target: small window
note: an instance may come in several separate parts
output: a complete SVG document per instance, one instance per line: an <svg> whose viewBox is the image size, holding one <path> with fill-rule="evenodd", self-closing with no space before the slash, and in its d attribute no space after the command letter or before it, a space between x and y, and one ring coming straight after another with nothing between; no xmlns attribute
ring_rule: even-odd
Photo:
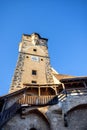
<svg viewBox="0 0 87 130"><path fill-rule="evenodd" d="M29 58L27 55L26 58Z"/></svg>
<svg viewBox="0 0 87 130"><path fill-rule="evenodd" d="M32 81L33 85L34 84L38 83L36 81Z"/></svg>
<svg viewBox="0 0 87 130"><path fill-rule="evenodd" d="M36 70L32 70L32 75L37 75L37 71Z"/></svg>
<svg viewBox="0 0 87 130"><path fill-rule="evenodd" d="M32 50L36 52L37 50L38 49L34 49Z"/></svg>

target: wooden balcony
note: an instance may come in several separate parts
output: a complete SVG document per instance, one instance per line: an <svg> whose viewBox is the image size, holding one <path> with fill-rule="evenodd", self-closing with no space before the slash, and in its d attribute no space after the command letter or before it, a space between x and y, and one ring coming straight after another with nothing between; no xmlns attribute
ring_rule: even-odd
<svg viewBox="0 0 87 130"><path fill-rule="evenodd" d="M44 96L31 96L25 95L24 97L19 100L19 103L23 105L23 104L32 105L50 105L58 103L58 97L54 95Z"/></svg>

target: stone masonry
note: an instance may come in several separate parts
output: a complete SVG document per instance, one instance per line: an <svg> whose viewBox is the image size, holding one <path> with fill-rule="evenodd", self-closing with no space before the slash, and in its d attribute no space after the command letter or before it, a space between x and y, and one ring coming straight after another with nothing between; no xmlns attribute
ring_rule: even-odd
<svg viewBox="0 0 87 130"><path fill-rule="evenodd" d="M48 39L44 38L41 38L40 34L34 33L30 35L25 34L22 36L22 40L19 46L19 55L15 71L13 77L9 93L6 98L6 100L2 100L2 102L0 102L3 106L3 108L1 112L0 113L0 117L2 117L2 114L8 112L8 116L10 112L5 110L9 110L14 103L19 103L21 106L10 119L6 122L5 123L1 129L2 130L87 130L87 79L86 77L81 79L82 78L78 79L81 81L77 82L78 78L76 79L72 78L67 80L67 82L65 82L65 88L63 83L59 79L59 84L57 84L57 88L52 86L56 84L53 79L52 71L50 63L50 59L48 53L48 48L47 43ZM37 99L41 97L45 97L56 96L58 100L56 104L49 104L51 105L46 104L41 106L37 103L32 105L24 103L22 104L21 105L18 101L23 97L23 98L26 103L28 99L29 100L35 101L33 97L37 97ZM64 93L67 86L67 90L71 90L71 85L74 90L76 86L80 91L79 95L78 93L73 94L73 92L69 93ZM38 93L37 91L38 89L37 84L39 84L39 90L39 94L38 95L30 95L29 91L31 90L31 92L34 91ZM85 89L81 88L83 83L84 81L85 83ZM62 90L57 93L55 93L55 91L53 91L58 89ZM26 90L25 94L22 90L23 90L24 86ZM25 87L25 85L24 84L32 85L31 86ZM45 92L44 93L49 95L40 95L43 94L43 90ZM61 97L61 94L63 98L59 100L59 97ZM73 86L72 79L75 79L73 80L74 84L74 88ZM84 93L80 92L84 89ZM46 84L48 85L47 88L46 89ZM29 98L25 99L25 96ZM46 97L42 99L46 100ZM75 85L76 81L77 83L75 87ZM45 85L41 86L40 85L44 84ZM5 116L3 116L4 121ZM49 84L50 84L52 85L50 87ZM21 93L20 91L16 90L21 90ZM15 97L14 93L16 93ZM58 76L60 75L55 74ZM40 91L41 88L42 91ZM28 97L31 96L31 98ZM1 98L4 99L4 97ZM11 97L13 98L8 98Z"/></svg>
<svg viewBox="0 0 87 130"><path fill-rule="evenodd" d="M19 56L16 67L13 77L10 89L9 93L10 92L12 92L20 89L24 87L23 84L24 83L32 83L32 81L38 82L36 83L39 84L43 84L50 83L54 83L51 70L49 55L48 54L47 39L43 38L41 38L38 34L34 33L35 34L29 35L24 34L22 37L22 41L19 46ZM32 76L31 72L33 69L37 71L37 75Z"/></svg>

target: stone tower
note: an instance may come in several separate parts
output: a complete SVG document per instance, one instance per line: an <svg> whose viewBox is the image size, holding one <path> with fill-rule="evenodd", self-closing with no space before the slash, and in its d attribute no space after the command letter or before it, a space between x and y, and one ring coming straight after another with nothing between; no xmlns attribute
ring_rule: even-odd
<svg viewBox="0 0 87 130"><path fill-rule="evenodd" d="M20 89L24 87L24 83L33 84L42 84L53 83L53 78L51 73L50 60L48 53L48 48L47 43L48 39L44 38L40 38L42 37L38 34L36 33L34 33L30 35L24 34L23 34L21 43L19 45L19 55L16 67L12 81L11 87L10 88L10 92L12 92Z"/></svg>
<svg viewBox="0 0 87 130"><path fill-rule="evenodd" d="M0 98L0 130L87 130L87 77L78 77L61 74L57 73L50 65L50 59L49 59L47 43L48 40L44 38L41 38L39 34L35 33L31 34L33 35L28 35L24 34L22 37L22 40L19 46L19 56L16 68L10 89L10 93L1 97Z"/></svg>

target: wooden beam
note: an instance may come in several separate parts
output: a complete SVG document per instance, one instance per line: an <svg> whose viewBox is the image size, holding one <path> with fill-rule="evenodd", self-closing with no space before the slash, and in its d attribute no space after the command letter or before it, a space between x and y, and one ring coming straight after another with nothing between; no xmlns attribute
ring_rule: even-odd
<svg viewBox="0 0 87 130"><path fill-rule="evenodd" d="M87 87L87 86L85 82L83 82L84 85L86 89Z"/></svg>

